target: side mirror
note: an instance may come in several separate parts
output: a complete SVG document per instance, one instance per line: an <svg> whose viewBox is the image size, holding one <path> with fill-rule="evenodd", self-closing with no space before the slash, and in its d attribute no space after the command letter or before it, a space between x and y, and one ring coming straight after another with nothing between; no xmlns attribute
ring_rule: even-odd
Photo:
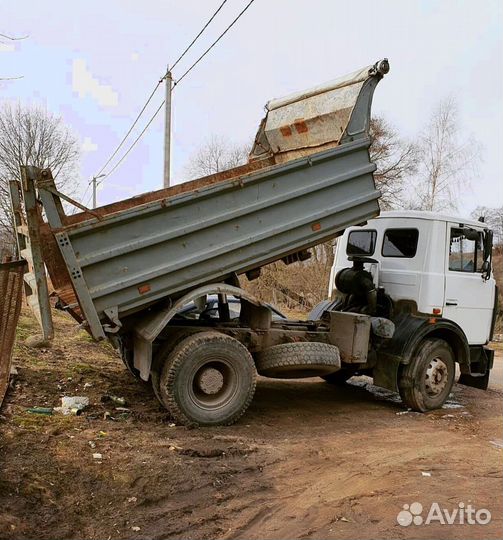
<svg viewBox="0 0 503 540"><path fill-rule="evenodd" d="M480 233L476 230L471 228L463 228L462 231L463 234L467 240L476 241L478 241Z"/></svg>
<svg viewBox="0 0 503 540"><path fill-rule="evenodd" d="M481 268L482 272L482 276L484 280L488 280L491 275L492 258L493 240L493 231L489 229L484 232L484 240L483 249L484 261Z"/></svg>
<svg viewBox="0 0 503 540"><path fill-rule="evenodd" d="M484 238L484 260L487 261L491 258L492 254L493 240L493 231L488 229L485 233Z"/></svg>

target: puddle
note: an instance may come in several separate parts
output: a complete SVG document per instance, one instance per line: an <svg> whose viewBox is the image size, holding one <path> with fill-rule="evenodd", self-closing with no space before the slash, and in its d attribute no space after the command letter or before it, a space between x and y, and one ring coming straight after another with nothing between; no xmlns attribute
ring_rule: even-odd
<svg viewBox="0 0 503 540"><path fill-rule="evenodd" d="M443 406L442 409L455 409L464 408L464 405L463 405L457 401L456 402L455 395L451 393L446 401Z"/></svg>
<svg viewBox="0 0 503 540"><path fill-rule="evenodd" d="M399 394L374 385L371 378L366 376L362 376L358 377L353 377L347 384L363 388L378 398L392 402L402 404L402 402ZM463 405L454 399L454 394L450 394L449 398L448 398L441 409L457 409L464 408L464 405ZM405 414L410 411L404 411L400 414Z"/></svg>
<svg viewBox="0 0 503 540"><path fill-rule="evenodd" d="M399 394L374 385L371 378L366 376L362 376L360 377L355 377L350 380L348 384L362 388L363 388L372 394L376 397L382 399L396 403L402 403Z"/></svg>

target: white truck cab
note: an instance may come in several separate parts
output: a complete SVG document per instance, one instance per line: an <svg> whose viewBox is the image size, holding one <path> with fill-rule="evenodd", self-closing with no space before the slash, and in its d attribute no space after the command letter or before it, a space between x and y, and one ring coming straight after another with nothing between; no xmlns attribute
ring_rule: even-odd
<svg viewBox="0 0 503 540"><path fill-rule="evenodd" d="M484 345L490 340L496 291L495 280L485 265L484 247L488 230L483 222L430 212L416 211L391 211L382 213L378 218L370 220L365 226L348 228L338 242L329 285L329 299L336 293L335 278L338 271L352 265L347 257L354 255L375 259L376 263L365 263L366 268L373 274L376 287L382 287L394 302L405 301L415 302L419 313L443 317L456 323L463 330L469 345Z"/></svg>
<svg viewBox="0 0 503 540"><path fill-rule="evenodd" d="M343 359L340 371L323 378L330 383L339 385L355 374L371 375L376 385L400 392L403 402L415 410L424 411L441 407L453 386L456 362L461 372L459 383L486 390L495 352L486 346L492 338L496 311L497 289L491 270L492 256L492 232L483 222L430 212L410 211L388 211L362 225L349 227L338 240L329 285L328 298L312 310L309 320L340 320L360 314L372 321L369 353L364 361L352 358Z"/></svg>

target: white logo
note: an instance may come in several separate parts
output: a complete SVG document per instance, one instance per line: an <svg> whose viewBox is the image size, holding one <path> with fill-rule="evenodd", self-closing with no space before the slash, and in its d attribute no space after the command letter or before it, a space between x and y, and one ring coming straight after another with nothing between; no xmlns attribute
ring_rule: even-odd
<svg viewBox="0 0 503 540"><path fill-rule="evenodd" d="M491 512L486 509L477 509L470 504L466 505L461 501L457 507L449 509L440 507L436 502L432 503L425 518L423 516L423 505L417 501L410 504L404 504L402 509L397 516L397 523L405 527L412 525L428 525L431 523L435 523L444 525L463 524L471 525L476 524L483 525L488 524L491 520Z"/></svg>

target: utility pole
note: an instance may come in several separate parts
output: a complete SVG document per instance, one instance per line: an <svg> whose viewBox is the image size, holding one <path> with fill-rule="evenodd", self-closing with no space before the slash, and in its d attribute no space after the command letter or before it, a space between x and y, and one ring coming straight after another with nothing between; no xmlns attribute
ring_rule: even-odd
<svg viewBox="0 0 503 540"><path fill-rule="evenodd" d="M170 165L171 143L171 101L173 84L172 86L172 76L168 65L166 74L164 78L166 85L165 110L165 133L164 156L164 172L163 185L165 189L170 186Z"/></svg>
<svg viewBox="0 0 503 540"><path fill-rule="evenodd" d="M97 176L93 176L91 181L92 183L92 208L95 209L97 205L97 179L107 176L104 174L102 174Z"/></svg>

